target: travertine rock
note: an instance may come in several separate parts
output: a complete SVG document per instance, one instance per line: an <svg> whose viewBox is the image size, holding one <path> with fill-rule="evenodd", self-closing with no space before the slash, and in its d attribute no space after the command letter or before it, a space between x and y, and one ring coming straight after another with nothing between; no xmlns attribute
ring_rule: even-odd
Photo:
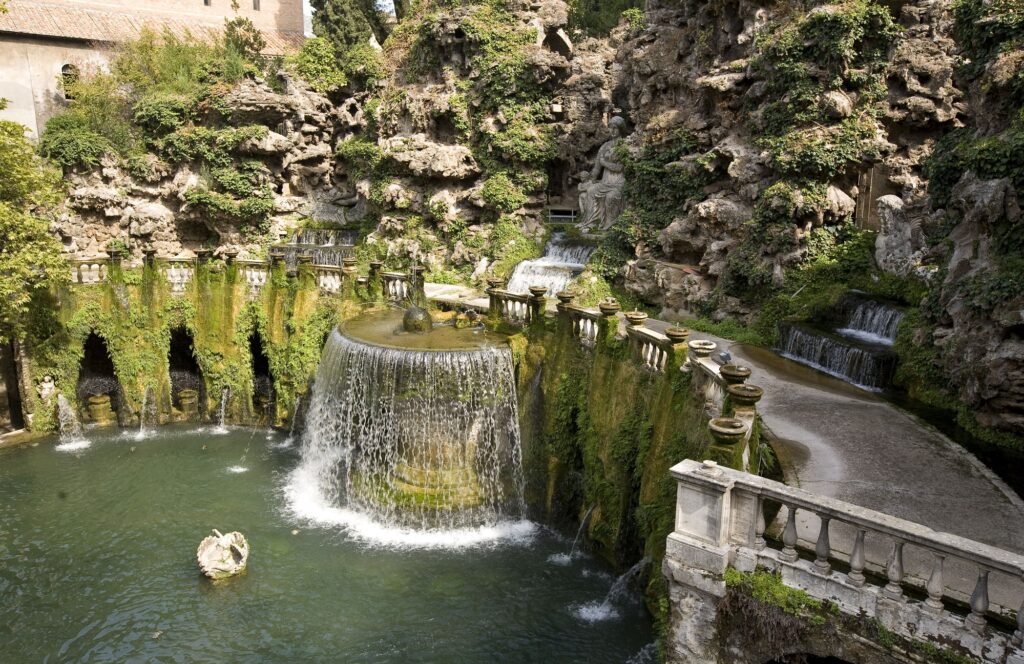
<svg viewBox="0 0 1024 664"><path fill-rule="evenodd" d="M236 531L225 534L221 534L218 530L214 529L213 534L203 539L197 550L197 564L204 575L212 579L222 579L237 575L245 570L249 553L249 546L245 538L241 533Z"/></svg>

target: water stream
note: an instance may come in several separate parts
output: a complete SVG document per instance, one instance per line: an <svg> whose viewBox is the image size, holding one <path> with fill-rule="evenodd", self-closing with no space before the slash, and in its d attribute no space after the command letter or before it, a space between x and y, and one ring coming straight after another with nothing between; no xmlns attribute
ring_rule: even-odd
<svg viewBox="0 0 1024 664"><path fill-rule="evenodd" d="M583 269L593 250L591 245L571 243L563 233L553 234L546 246L544 255L540 258L521 262L516 267L507 285L507 290L516 293L528 293L530 286L543 285L548 287L548 295L552 296L567 288Z"/></svg>
<svg viewBox="0 0 1024 664"><path fill-rule="evenodd" d="M575 609L575 614L579 619L590 623L604 621L619 617L619 610L624 603L634 600L635 596L631 592L630 584L637 575L651 563L651 559L645 557L616 579L609 591L601 602L592 602L581 605Z"/></svg>
<svg viewBox="0 0 1024 664"><path fill-rule="evenodd" d="M135 440L142 440L146 438L148 434L146 426L146 414L147 416L151 388L147 387L144 392L139 417L139 428L135 435ZM155 411L155 402L153 405Z"/></svg>
<svg viewBox="0 0 1024 664"><path fill-rule="evenodd" d="M59 432L59 443L56 448L61 451L76 451L84 449L90 446L90 442L84 437L81 425L73 407L63 395L57 395L57 405Z"/></svg>
<svg viewBox="0 0 1024 664"><path fill-rule="evenodd" d="M218 414L218 423L214 430L215 433L219 434L223 434L228 432L225 422L226 420L226 410L229 398L230 398L230 388L226 387L222 388Z"/></svg>
<svg viewBox="0 0 1024 664"><path fill-rule="evenodd" d="M588 520L596 505L592 505L585 514L577 530L570 549L568 553L561 553L555 554L549 558L549 562L560 565L568 565L576 556L576 549Z"/></svg>

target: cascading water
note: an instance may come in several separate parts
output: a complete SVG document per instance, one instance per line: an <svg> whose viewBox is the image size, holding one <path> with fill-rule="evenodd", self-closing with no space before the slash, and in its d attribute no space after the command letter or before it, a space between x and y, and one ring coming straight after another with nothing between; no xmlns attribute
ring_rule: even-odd
<svg viewBox="0 0 1024 664"><path fill-rule="evenodd" d="M868 389L878 390L889 386L895 369L896 356L891 350L903 315L902 311L884 303L869 299L859 292L851 292L837 305L834 330L819 329L805 324L782 323L779 327L780 335L779 351L782 355Z"/></svg>
<svg viewBox="0 0 1024 664"><path fill-rule="evenodd" d="M83 434L81 425L73 407L63 395L57 395L57 405L59 432L59 443L55 449L62 451L72 451L81 450L89 447L90 443Z"/></svg>
<svg viewBox="0 0 1024 664"><path fill-rule="evenodd" d="M570 550L567 554L563 553L555 554L549 557L548 561L558 565L568 565L575 557L577 545L582 535L583 531L590 516L597 505L592 505L586 512L578 528L572 543Z"/></svg>
<svg viewBox="0 0 1024 664"><path fill-rule="evenodd" d="M135 435L135 440L144 440L148 435L146 427L146 417L148 412L148 408L151 388L147 387L143 394L143 398L139 416L139 428Z"/></svg>
<svg viewBox="0 0 1024 664"><path fill-rule="evenodd" d="M438 350L390 347L351 338L335 329L324 348L305 422L300 461L287 488L292 507L299 516L345 525L355 535L388 543L427 546L454 546L528 534L534 527L527 522L516 522L525 514L520 438L511 353L507 346L488 345L476 338L475 347Z"/></svg>
<svg viewBox="0 0 1024 664"><path fill-rule="evenodd" d="M904 315L901 310L877 301L857 298L850 303L845 325L835 331L841 335L870 343L891 346L895 341L899 325Z"/></svg>
<svg viewBox="0 0 1024 664"><path fill-rule="evenodd" d="M230 388L226 387L223 387L221 393L218 415L218 423L214 431L217 433L226 433L228 430L225 423L226 417L226 410L229 398L230 398Z"/></svg>
<svg viewBox="0 0 1024 664"><path fill-rule="evenodd" d="M507 285L507 290L516 293L527 293L531 286L544 285L548 287L548 295L552 296L567 288L583 269L594 248L590 245L570 243L563 234L554 234L545 247L545 254L540 258L521 262L516 267Z"/></svg>

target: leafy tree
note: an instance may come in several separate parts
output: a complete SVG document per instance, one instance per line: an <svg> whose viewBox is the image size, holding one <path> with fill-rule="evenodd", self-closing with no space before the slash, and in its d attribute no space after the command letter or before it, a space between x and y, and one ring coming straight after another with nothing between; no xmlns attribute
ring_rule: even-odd
<svg viewBox="0 0 1024 664"><path fill-rule="evenodd" d="M342 46L349 47L365 43L373 35L382 44L389 34L388 17L378 6L376 0L310 0L313 11L313 29L316 34L329 40L334 44L340 53L345 50ZM395 0L396 16L399 20L408 13L409 0Z"/></svg>
<svg viewBox="0 0 1024 664"><path fill-rule="evenodd" d="M60 254L62 248L50 231L48 222L35 214L58 200L57 186L60 174L45 164L35 153L26 136L27 129L21 124L0 120L0 171L5 175L0 180L0 343L22 334L29 304L35 295L50 288L64 278L66 267ZM0 100L0 109L7 104Z"/></svg>

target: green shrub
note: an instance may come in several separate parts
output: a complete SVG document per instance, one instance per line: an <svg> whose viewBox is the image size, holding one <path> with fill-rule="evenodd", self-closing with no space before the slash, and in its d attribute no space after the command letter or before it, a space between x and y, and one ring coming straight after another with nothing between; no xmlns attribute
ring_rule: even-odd
<svg viewBox="0 0 1024 664"><path fill-rule="evenodd" d="M632 7L622 11L622 18L624 19L631 29L636 30L645 26L645 15L643 9L636 7Z"/></svg>
<svg viewBox="0 0 1024 664"><path fill-rule="evenodd" d="M339 67L337 54L331 42L323 38L318 37L305 41L300 51L288 59L288 64L294 68L298 75L308 82L313 89L324 94L334 92L344 87L348 82L344 71Z"/></svg>
<svg viewBox="0 0 1024 664"><path fill-rule="evenodd" d="M625 18L631 27L638 27L635 23L638 13L641 26L643 21L642 7L644 3L640 0L569 0L569 24L571 29L581 31L589 35L596 36L606 35L617 26L621 18Z"/></svg>
<svg viewBox="0 0 1024 664"><path fill-rule="evenodd" d="M523 233L515 217L503 214L493 226L490 239L493 262L491 269L496 276L503 278L507 278L518 264L523 261L538 257L541 252L540 247Z"/></svg>
<svg viewBox="0 0 1024 664"><path fill-rule="evenodd" d="M501 213L511 213L525 205L528 199L521 189L514 184L506 173L499 173L484 181L481 193L483 199L489 207Z"/></svg>
<svg viewBox="0 0 1024 664"><path fill-rule="evenodd" d="M156 137L161 136L176 130L192 118L193 101L181 94L161 92L155 92L144 96L133 107L133 122L144 130L148 135Z"/></svg>
<svg viewBox="0 0 1024 664"><path fill-rule="evenodd" d="M383 150L372 140L361 137L355 137L338 143L336 150L337 159L349 167L350 172L358 178L366 177L378 170L384 161L385 157Z"/></svg>
<svg viewBox="0 0 1024 664"><path fill-rule="evenodd" d="M47 124L40 141L40 153L62 166L70 168L91 167L98 164L103 155L114 150L113 146L107 138L89 128L89 122L78 113L68 113L52 118Z"/></svg>

